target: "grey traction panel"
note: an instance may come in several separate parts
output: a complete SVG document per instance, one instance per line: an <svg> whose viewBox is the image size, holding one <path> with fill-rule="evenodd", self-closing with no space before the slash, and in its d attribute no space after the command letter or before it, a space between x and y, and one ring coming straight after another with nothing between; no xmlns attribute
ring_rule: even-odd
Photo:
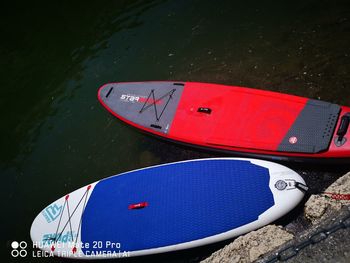
<svg viewBox="0 0 350 263"><path fill-rule="evenodd" d="M160 132L167 133L170 129L184 87L184 83L178 82L132 82L130 83L114 83L106 84L100 91L100 97L109 109L118 115L127 120L150 129ZM152 103L155 99L156 103Z"/></svg>
<svg viewBox="0 0 350 263"><path fill-rule="evenodd" d="M309 100L284 138L278 147L278 151L289 152L312 153L316 153L327 150L333 135L340 111L340 106L326 102L315 100Z"/></svg>

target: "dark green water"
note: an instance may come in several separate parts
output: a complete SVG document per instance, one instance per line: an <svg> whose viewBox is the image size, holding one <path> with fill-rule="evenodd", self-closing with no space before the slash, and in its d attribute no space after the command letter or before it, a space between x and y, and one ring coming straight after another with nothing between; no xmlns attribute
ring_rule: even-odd
<svg viewBox="0 0 350 263"><path fill-rule="evenodd" d="M10 243L14 240L30 240L29 231L32 220L45 206L64 194L89 183L117 173L150 165L192 158L210 156L205 153L155 140L127 127L108 114L99 104L96 97L98 87L107 82L154 80L175 80L209 82L237 85L267 89L350 105L350 1L319 1L314 0L290 1L120 1L73 2L65 3L56 2L7 4L1 8L0 24L2 39L0 43L0 115L1 119L0 140L0 170L2 182L2 255L9 257ZM173 255L165 255L151 260L168 261L184 261L193 260L214 251L206 248ZM332 176L332 168L326 167L325 172ZM42 258L36 261L50 261Z"/></svg>

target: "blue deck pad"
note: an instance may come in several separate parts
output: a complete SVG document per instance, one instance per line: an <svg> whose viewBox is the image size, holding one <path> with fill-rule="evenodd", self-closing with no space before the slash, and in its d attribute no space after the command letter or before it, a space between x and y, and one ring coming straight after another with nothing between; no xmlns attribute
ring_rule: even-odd
<svg viewBox="0 0 350 263"><path fill-rule="evenodd" d="M221 159L184 162L160 166L127 173L100 181L95 187L88 202L82 220L81 241L92 243L87 252L108 251L134 251L167 246L205 238L228 231L257 220L259 215L275 204L269 185L270 178L268 169L251 163L247 161ZM134 210L129 210L128 205L147 202L148 206L142 209ZM121 243L120 249L106 248L106 241ZM103 248L91 248L93 241L102 241Z"/></svg>

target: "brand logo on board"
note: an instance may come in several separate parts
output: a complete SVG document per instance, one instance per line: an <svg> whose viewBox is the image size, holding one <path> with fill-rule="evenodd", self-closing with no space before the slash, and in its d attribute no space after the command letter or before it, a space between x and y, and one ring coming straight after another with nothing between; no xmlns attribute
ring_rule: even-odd
<svg viewBox="0 0 350 263"><path fill-rule="evenodd" d="M140 96L133 95L127 94L122 94L120 98L120 100L127 102L133 102L131 103L139 102L140 98Z"/></svg>
<svg viewBox="0 0 350 263"><path fill-rule="evenodd" d="M162 99L158 99L154 100L155 99L143 96L127 94L123 94L120 96L120 100L124 102L128 102L135 103L135 102L140 103L145 103L145 102L149 104L160 104L162 103Z"/></svg>
<svg viewBox="0 0 350 263"><path fill-rule="evenodd" d="M289 138L289 142L290 144L294 144L297 143L298 140L297 137L293 136Z"/></svg>
<svg viewBox="0 0 350 263"><path fill-rule="evenodd" d="M45 245L49 244L64 243L72 242L76 239L77 235L78 234L74 231L68 231L65 233L48 233L43 235L42 239L41 244Z"/></svg>
<svg viewBox="0 0 350 263"><path fill-rule="evenodd" d="M48 223L50 223L56 219L57 219L60 214L62 209L62 205L60 206L56 204L55 204L48 206L42 213L42 214L45 218Z"/></svg>

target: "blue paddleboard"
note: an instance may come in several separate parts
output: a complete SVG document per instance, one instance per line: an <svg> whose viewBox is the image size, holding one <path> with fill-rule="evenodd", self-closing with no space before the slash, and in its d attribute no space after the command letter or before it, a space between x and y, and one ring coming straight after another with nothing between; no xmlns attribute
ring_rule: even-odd
<svg viewBox="0 0 350 263"><path fill-rule="evenodd" d="M146 255L190 248L228 239L261 227L281 217L295 207L303 197L303 192L296 187L297 183L306 184L298 174L286 167L270 162L252 159L236 158L213 158L172 163L136 170L107 178L77 190L59 199L44 209L35 219L31 228L31 238L40 249L58 256L82 258L101 258Z"/></svg>

